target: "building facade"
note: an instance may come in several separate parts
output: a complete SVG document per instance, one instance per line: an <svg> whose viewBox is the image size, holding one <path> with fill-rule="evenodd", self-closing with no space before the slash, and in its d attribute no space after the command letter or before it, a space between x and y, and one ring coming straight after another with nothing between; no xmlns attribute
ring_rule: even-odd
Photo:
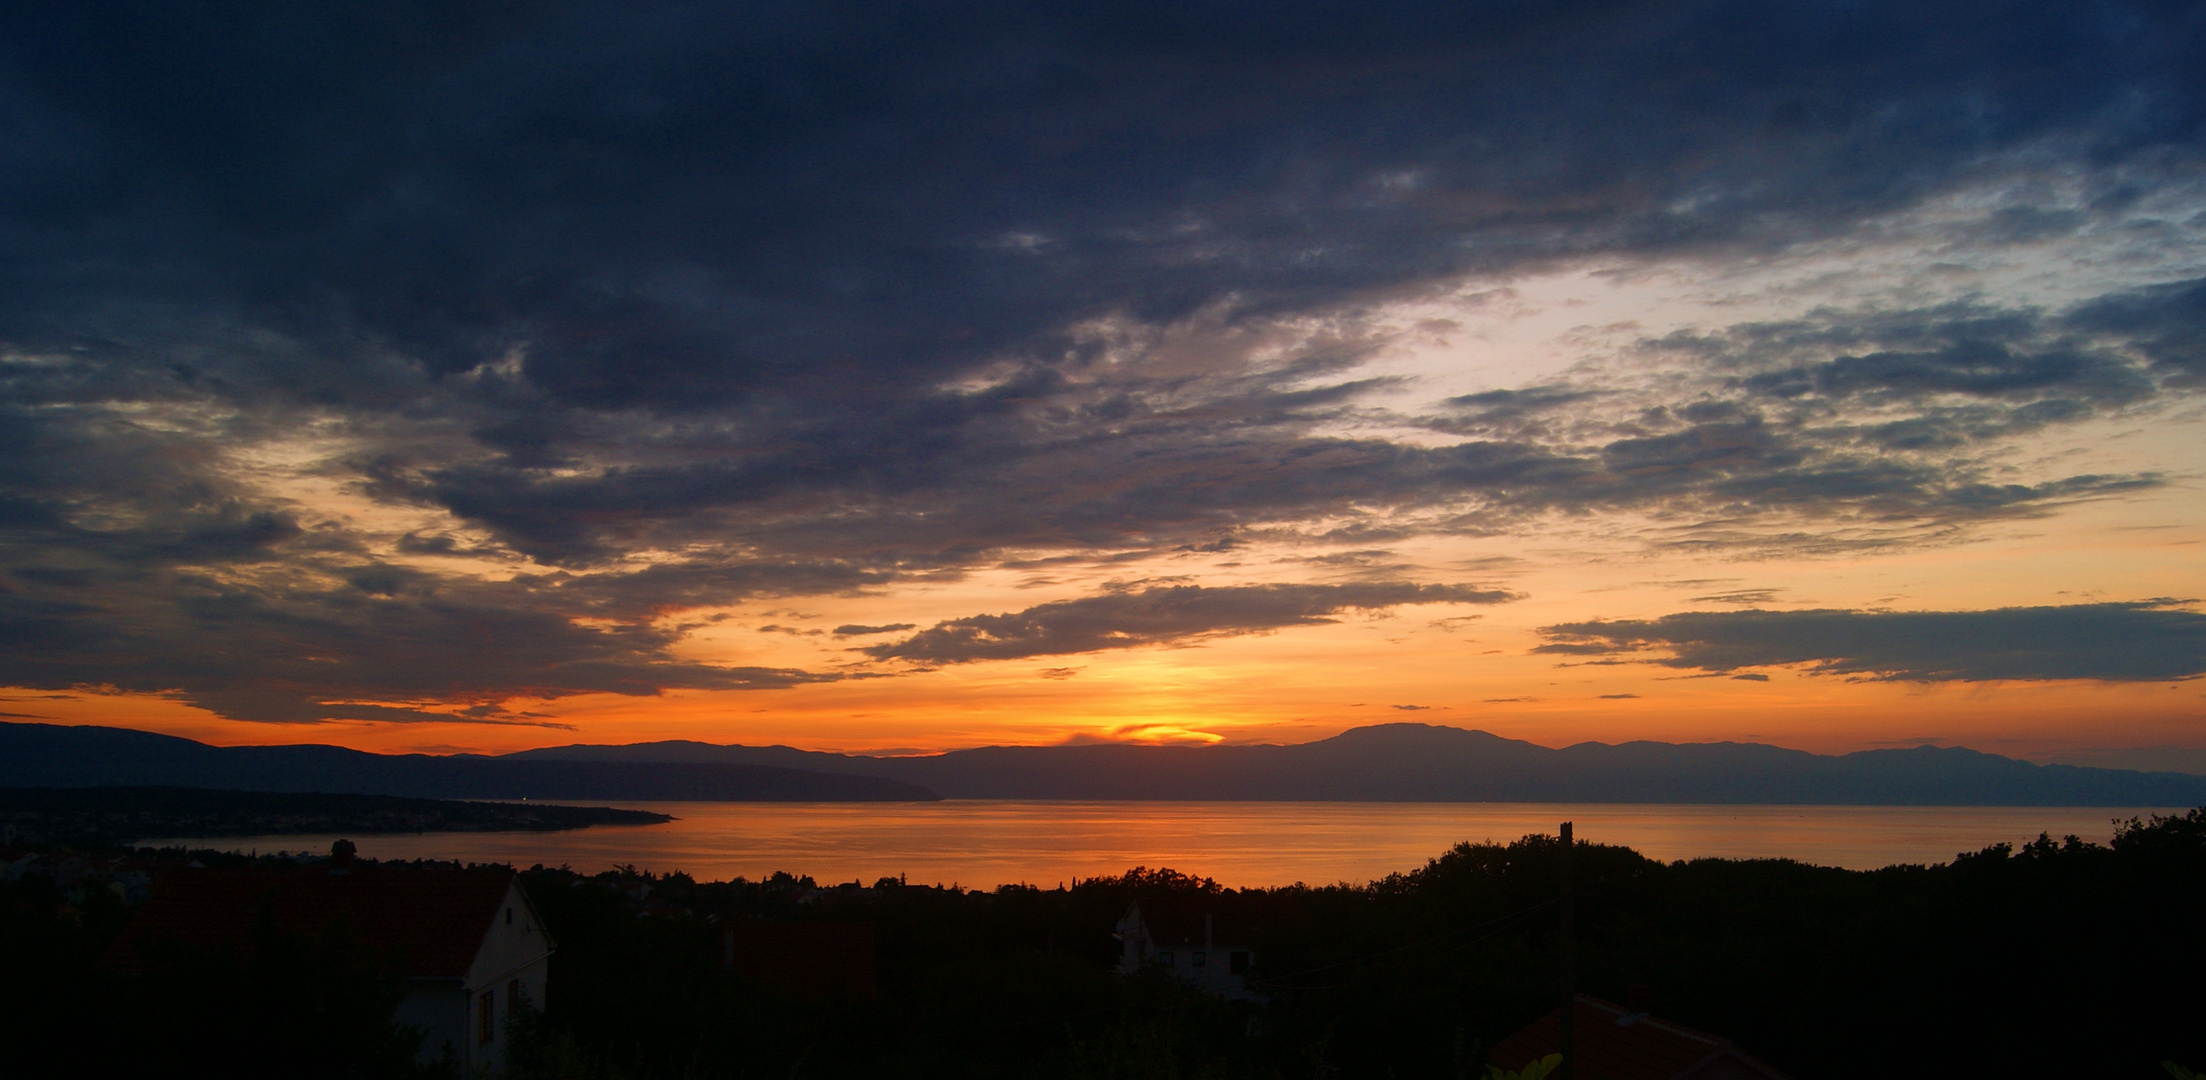
<svg viewBox="0 0 2206 1080"><path fill-rule="evenodd" d="M1253 928L1226 916L1215 906L1196 901L1165 898L1135 901L1118 921L1114 935L1123 944L1119 970L1128 976L1155 968L1204 991L1231 1000L1265 1000L1263 995L1251 989L1249 981L1254 967Z"/></svg>
<svg viewBox="0 0 2206 1080"><path fill-rule="evenodd" d="M542 1007L553 942L510 868L451 869L354 865L347 844L327 863L301 867L177 868L155 880L149 896L101 960L111 971L146 972L161 964L169 946L225 952L247 961L270 930L285 936L314 939L340 934L354 945L363 961L405 978L408 988L394 1019L422 1033L418 1057L430 1063L450 1056L467 1074L504 1067L509 1026L520 1008Z"/></svg>

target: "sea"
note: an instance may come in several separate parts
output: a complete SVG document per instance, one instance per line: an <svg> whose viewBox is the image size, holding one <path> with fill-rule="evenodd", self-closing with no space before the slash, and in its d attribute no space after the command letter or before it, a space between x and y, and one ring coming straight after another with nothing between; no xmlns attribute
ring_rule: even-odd
<svg viewBox="0 0 2206 1080"><path fill-rule="evenodd" d="M661 873L682 871L700 880L759 879L781 870L826 884L881 879L988 889L1005 884L1057 885L1140 867L1173 869L1233 887L1361 883L1416 869L1461 842L1508 842L1530 834L1554 835L1565 820L1585 842L1627 846L1658 860L1778 858L1855 869L1942 862L1996 843L2024 844L2042 834L2105 843L2121 820L2177 811L2173 808L1676 805L1623 804L949 800L924 803L737 803L647 802L613 804L674 815L670 823L550 832L465 832L349 835L365 858L563 866L590 873L626 866ZM145 844L254 852L327 852L337 836L277 836L149 839Z"/></svg>

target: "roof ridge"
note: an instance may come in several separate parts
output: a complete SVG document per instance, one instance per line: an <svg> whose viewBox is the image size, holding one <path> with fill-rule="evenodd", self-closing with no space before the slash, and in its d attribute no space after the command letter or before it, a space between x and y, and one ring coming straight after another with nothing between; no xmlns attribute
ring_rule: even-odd
<svg viewBox="0 0 2206 1080"><path fill-rule="evenodd" d="M1729 1038L1698 1030L1657 1016L1650 1010L1636 1010L1587 994L1581 993L1575 996L1577 1000L1600 1006L1616 1012L1618 1022L1627 1017L1637 1017L1628 1025L1619 1022L1616 1026L1637 1027L1643 1024L1657 1027L1687 1038L1707 1043L1719 1049L1734 1044Z"/></svg>

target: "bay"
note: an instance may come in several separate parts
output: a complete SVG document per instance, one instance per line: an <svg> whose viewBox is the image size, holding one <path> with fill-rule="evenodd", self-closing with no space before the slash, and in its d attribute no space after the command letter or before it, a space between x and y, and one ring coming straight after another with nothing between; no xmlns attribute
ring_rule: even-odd
<svg viewBox="0 0 2206 1080"><path fill-rule="evenodd" d="M1054 885L1139 867L1168 867L1238 887L1366 881L1417 868L1460 841L1510 841L1531 833L1553 834L1565 819L1586 842L1629 846L1654 859L1787 858L1813 864L1868 869L1899 863L1934 863L1999 842L2024 843L2043 833L2105 843L2118 820L2170 810L2151 808L1813 806L1463 803L1185 802L952 800L928 803L615 803L675 815L671 823L565 831L353 835L363 857L560 866L591 872L627 865L657 872L683 871L703 880L762 877L779 870L829 883L902 877L913 883L988 888L1007 883ZM326 852L335 835L152 839L142 843L248 851Z"/></svg>

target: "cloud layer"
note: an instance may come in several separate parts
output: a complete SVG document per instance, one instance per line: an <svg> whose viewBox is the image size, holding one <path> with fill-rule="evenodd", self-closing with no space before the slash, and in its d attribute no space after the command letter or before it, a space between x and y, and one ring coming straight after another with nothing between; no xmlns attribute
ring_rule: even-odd
<svg viewBox="0 0 2206 1080"><path fill-rule="evenodd" d="M2179 680L2206 675L2206 615L2150 602L2138 602L1934 612L1795 611L1687 612L1654 619L1577 622L1543 627L1542 633L1555 640L1535 651L1557 655L1644 658L1651 663L1725 674L1756 667L1803 665L1812 673L1919 682L2086 679L2117 681Z"/></svg>
<svg viewBox="0 0 2206 1080"><path fill-rule="evenodd" d="M1511 592L1454 585L1372 582L1331 585L1278 584L1210 587L1187 585L1155 586L1039 605L1019 612L976 616L942 622L903 640L863 650L875 658L951 663L1069 654L1245 634L1333 622L1332 616L1348 610L1378 610L1417 604L1494 604L1520 598Z"/></svg>
<svg viewBox="0 0 2206 1080"><path fill-rule="evenodd" d="M1935 226L1957 263L2117 234L2133 255L2193 244L2204 220L2167 209L2195 184L2206 127L2206 25L2185 7L1868 4L1833 10L1730 3L1390 4L1344 20L1324 5L982 4L941 12L801 5L765 10L651 3L146 5L126 20L84 5L21 3L0 14L0 638L0 684L169 692L237 719L414 718L419 704L581 693L787 686L830 674L678 660L682 613L764 597L851 594L1051 558L1142 559L1256 543L1365 549L1416 536L1500 536L1605 516L1666 523L1644 543L1829 554L1952 539L1978 526L2161 488L2165 474L2010 469L2014 439L2163 406L2206 385L2206 279L2130 281L2075 302L1836 303L1803 316L1650 336L1619 351L1669 373L1646 381L1591 373L1381 409L1407 382L1368 369L1403 339L1387 308L1554 267L1764 258L1877 237L1897 219L1966 203ZM1455 586L1280 584L1115 593L940 624L864 654L921 663L1051 654L1301 625L1354 608L1499 599ZM846 637L912 629L867 621L837 628Z"/></svg>

